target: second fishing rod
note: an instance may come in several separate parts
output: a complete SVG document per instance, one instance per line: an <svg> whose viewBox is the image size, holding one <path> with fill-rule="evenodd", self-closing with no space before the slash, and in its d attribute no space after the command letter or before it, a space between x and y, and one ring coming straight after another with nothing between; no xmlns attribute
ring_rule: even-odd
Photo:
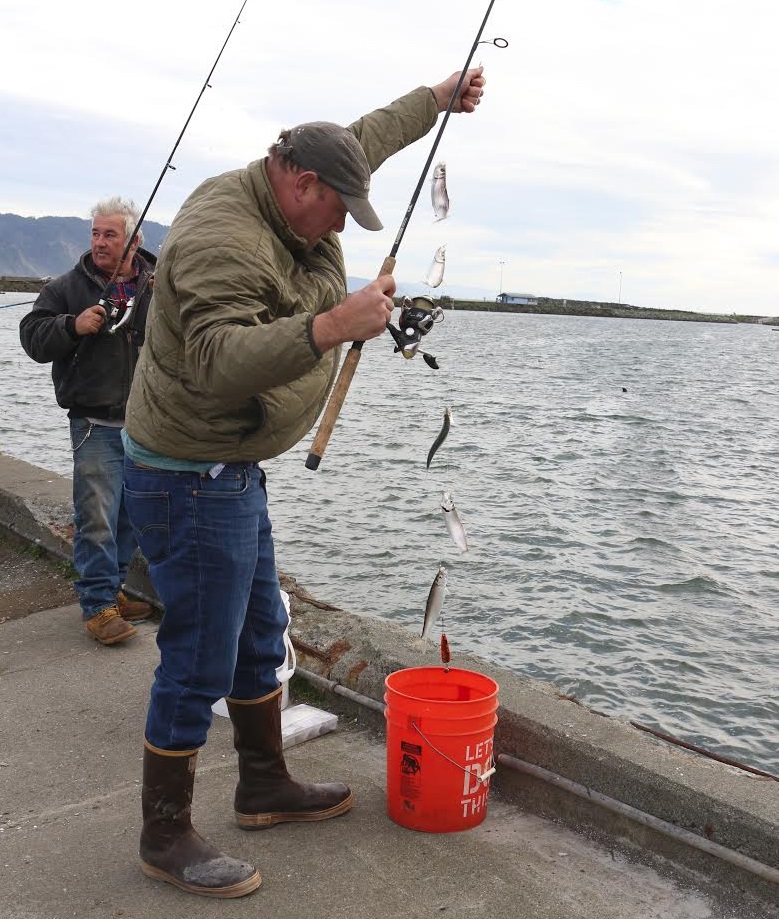
<svg viewBox="0 0 779 919"><path fill-rule="evenodd" d="M241 7L208 74L165 164L132 232L129 236L117 265L102 292L98 304L106 310L106 331L113 334L130 320L135 307L135 297L131 298L124 307L113 305L107 308L109 292L114 284L121 268L128 256L134 240L137 235L160 186L168 170L175 170L172 160L206 89L210 87L210 80L235 28L239 23L241 14L248 0L243 0Z"/></svg>
<svg viewBox="0 0 779 919"><path fill-rule="evenodd" d="M347 352L325 409L318 429L305 463L306 469L317 470L328 444L361 357L364 341L354 341ZM389 255L385 258L378 276L393 274L396 263L396 256L425 180L451 113L460 99L461 89L495 1L490 0L489 4L449 102L440 126L402 221ZM490 42L501 48L507 46L505 39L496 39Z"/></svg>

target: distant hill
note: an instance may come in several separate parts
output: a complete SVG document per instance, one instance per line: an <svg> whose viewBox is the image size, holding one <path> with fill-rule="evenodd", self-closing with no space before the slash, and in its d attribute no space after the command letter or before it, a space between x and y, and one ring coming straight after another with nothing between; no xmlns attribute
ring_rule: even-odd
<svg viewBox="0 0 779 919"><path fill-rule="evenodd" d="M35 278L54 277L70 270L89 247L91 220L74 217L45 217L35 218L6 213L0 215L0 275L15 278ZM143 221L144 247L153 253L157 253L170 227L151 221ZM448 296L477 300L494 298L494 292L472 287L446 285L445 292ZM424 294L438 296L442 291L433 292L422 283L404 283L398 279L398 295L412 296ZM374 279L348 277L348 290L351 292L369 283Z"/></svg>
<svg viewBox="0 0 779 919"><path fill-rule="evenodd" d="M74 217L47 217L35 218L6 213L0 215L0 275L24 277L38 277L57 276L72 268L82 253L89 249L90 242L91 220ZM144 235L144 248L156 254L169 228L153 221L145 221L142 228Z"/></svg>

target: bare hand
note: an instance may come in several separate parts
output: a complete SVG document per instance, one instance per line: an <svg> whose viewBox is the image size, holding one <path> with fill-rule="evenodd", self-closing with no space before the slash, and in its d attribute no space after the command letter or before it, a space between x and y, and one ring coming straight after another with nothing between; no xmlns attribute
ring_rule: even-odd
<svg viewBox="0 0 779 919"><path fill-rule="evenodd" d="M316 345L323 353L339 344L354 341L365 341L378 336L385 330L390 319L394 305L392 298L396 288L395 280L392 275L383 275L365 287L351 294L344 300L328 312L316 316L312 325L312 331Z"/></svg>
<svg viewBox="0 0 779 919"><path fill-rule="evenodd" d="M106 313L104 308L101 305L97 304L84 310L76 317L75 324L75 330L77 335L82 336L98 334L104 325Z"/></svg>
<svg viewBox="0 0 779 919"><path fill-rule="evenodd" d="M480 103L486 81L483 75L483 66L468 69L465 75L452 108L453 112L473 113ZM440 113L446 111L460 77L461 71L458 71L442 82L432 88Z"/></svg>

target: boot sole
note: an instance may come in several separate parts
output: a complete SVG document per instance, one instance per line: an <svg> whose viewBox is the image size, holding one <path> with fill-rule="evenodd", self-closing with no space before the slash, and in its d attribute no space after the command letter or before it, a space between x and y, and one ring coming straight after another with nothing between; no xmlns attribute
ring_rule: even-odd
<svg viewBox="0 0 779 919"><path fill-rule="evenodd" d="M109 646L129 639L134 637L137 635L137 631L133 626L132 631L128 631L108 639L102 639L90 632L87 633L97 642L105 646Z"/></svg>
<svg viewBox="0 0 779 919"><path fill-rule="evenodd" d="M214 898L236 898L244 896L259 888L262 882L261 874L257 871L245 880L227 887L217 888L207 888L189 884L141 860L141 868L144 874L152 879L164 881L186 891L197 895Z"/></svg>
<svg viewBox="0 0 779 919"><path fill-rule="evenodd" d="M154 614L151 610L150 612L140 614L120 613L122 619L126 622L134 623L135 622L144 621L152 618Z"/></svg>
<svg viewBox="0 0 779 919"><path fill-rule="evenodd" d="M269 828L279 823L288 822L312 822L324 820L341 815L351 809L353 802L353 794L350 794L346 799L330 808L325 810L314 812L282 812L258 814L244 814L236 811L235 815L239 827L248 830L255 830Z"/></svg>

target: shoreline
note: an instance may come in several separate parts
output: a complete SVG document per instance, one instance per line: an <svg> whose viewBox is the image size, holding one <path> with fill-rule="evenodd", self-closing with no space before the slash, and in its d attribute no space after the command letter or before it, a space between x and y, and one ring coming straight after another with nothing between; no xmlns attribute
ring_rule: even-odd
<svg viewBox="0 0 779 919"><path fill-rule="evenodd" d="M535 304L514 304L441 297L437 302L446 309L452 308L456 311L470 311L571 316L584 316L621 319L635 319L661 321L681 321L726 324L743 324L770 325L779 324L779 318L737 314L713 314L674 309L666 309L632 306L627 304L538 297Z"/></svg>
<svg viewBox="0 0 779 919"><path fill-rule="evenodd" d="M680 321L728 324L779 325L779 317L768 317L745 314L715 314L683 310L632 306L628 304L538 297L534 304L518 304L502 303L483 300L466 300L443 295L434 299L437 305L457 311L467 311L570 316L584 316L623 319L638 319L660 321ZM17 277L0 275L0 293L38 293L50 278ZM396 307L400 302L400 298L395 297Z"/></svg>

